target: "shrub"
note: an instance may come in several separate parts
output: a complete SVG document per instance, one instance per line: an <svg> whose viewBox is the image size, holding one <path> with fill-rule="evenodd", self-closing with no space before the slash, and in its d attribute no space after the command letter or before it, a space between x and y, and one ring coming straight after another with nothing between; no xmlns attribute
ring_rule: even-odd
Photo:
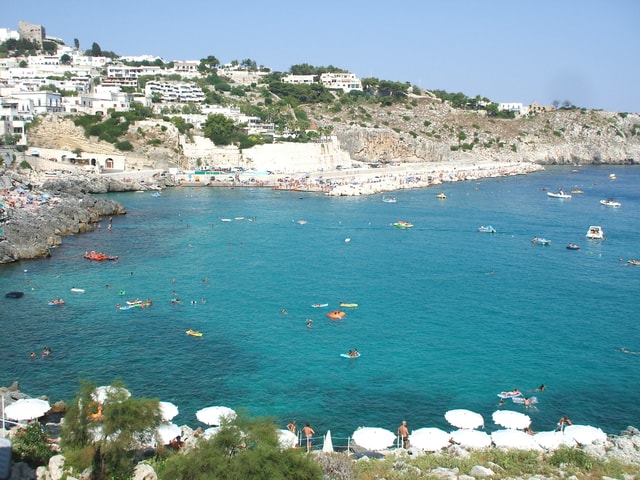
<svg viewBox="0 0 640 480"><path fill-rule="evenodd" d="M17 462L24 462L34 469L39 466L46 465L53 454L48 443L47 435L39 423L35 422L27 425L25 429L20 429L15 435L13 443L13 459Z"/></svg>
<svg viewBox="0 0 640 480"><path fill-rule="evenodd" d="M123 151L132 151L133 149L133 145L127 140L123 141L120 141L115 144L115 146L118 150Z"/></svg>

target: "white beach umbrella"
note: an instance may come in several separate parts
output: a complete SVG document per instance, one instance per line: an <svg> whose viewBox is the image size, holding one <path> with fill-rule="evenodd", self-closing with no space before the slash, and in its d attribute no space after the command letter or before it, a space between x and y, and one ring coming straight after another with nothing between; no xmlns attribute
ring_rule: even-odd
<svg viewBox="0 0 640 480"><path fill-rule="evenodd" d="M393 445L396 439L396 435L392 432L386 429L375 427L360 427L353 433L352 437L353 441L359 446L368 450L383 450Z"/></svg>
<svg viewBox="0 0 640 480"><path fill-rule="evenodd" d="M331 434L330 430L328 430L324 438L323 446L322 451L326 453L333 453L334 451Z"/></svg>
<svg viewBox="0 0 640 480"><path fill-rule="evenodd" d="M100 386L95 389L91 396L93 400L101 404L105 403L106 400L111 397L117 397L120 399L126 399L130 397L130 392L126 389L121 387L107 386Z"/></svg>
<svg viewBox="0 0 640 480"><path fill-rule="evenodd" d="M544 431L536 433L533 437L534 439L543 449L552 451L557 449L561 446L576 446L575 440L571 437L560 431Z"/></svg>
<svg viewBox="0 0 640 480"><path fill-rule="evenodd" d="M445 419L452 425L460 429L473 429L484 426L484 419L480 414L464 409L456 409L445 412Z"/></svg>
<svg viewBox="0 0 640 480"><path fill-rule="evenodd" d="M206 440L210 439L216 435L219 431L221 427L209 427L202 432L201 436Z"/></svg>
<svg viewBox="0 0 640 480"><path fill-rule="evenodd" d="M157 429L157 435L163 446L170 443L175 438L182 435L182 432L179 426L173 423L162 423Z"/></svg>
<svg viewBox="0 0 640 480"><path fill-rule="evenodd" d="M297 445L297 435L287 429L278 429L278 436L279 444L283 449L290 448L295 448Z"/></svg>
<svg viewBox="0 0 640 480"><path fill-rule="evenodd" d="M506 410L497 410L492 415L493 421L498 425L502 426L508 429L516 429L523 430L529 427L531 423L531 419L529 416L519 412Z"/></svg>
<svg viewBox="0 0 640 480"><path fill-rule="evenodd" d="M30 398L20 399L4 408L6 418L13 420L20 421L30 420L38 418L46 414L51 408L49 403L45 400Z"/></svg>
<svg viewBox="0 0 640 480"><path fill-rule="evenodd" d="M586 425L571 425L564 428L564 433L575 440L579 444L583 445L592 444L598 442L605 442L608 436L599 428Z"/></svg>
<svg viewBox="0 0 640 480"><path fill-rule="evenodd" d="M496 447L511 448L525 450L540 450L542 449L533 437L534 436L528 434L523 431L514 429L507 429L505 430L501 430L495 431L491 434L491 438Z"/></svg>
<svg viewBox="0 0 640 480"><path fill-rule="evenodd" d="M197 419L203 423L214 426L219 426L222 422L222 420L227 418L232 419L236 417L236 412L230 408L222 406L210 406L197 411L196 414Z"/></svg>
<svg viewBox="0 0 640 480"><path fill-rule="evenodd" d="M163 421L167 422L171 421L174 417L178 415L179 411L177 406L173 403L164 401L160 401L159 404L160 412L162 416Z"/></svg>
<svg viewBox="0 0 640 480"><path fill-rule="evenodd" d="M470 429L462 429L451 432L451 437L452 441L464 447L474 449L482 449L491 446L491 437L486 432Z"/></svg>
<svg viewBox="0 0 640 480"><path fill-rule="evenodd" d="M430 427L416 429L409 435L410 446L418 448L427 451L431 451L433 452L438 451L450 445L451 434L438 428Z"/></svg>

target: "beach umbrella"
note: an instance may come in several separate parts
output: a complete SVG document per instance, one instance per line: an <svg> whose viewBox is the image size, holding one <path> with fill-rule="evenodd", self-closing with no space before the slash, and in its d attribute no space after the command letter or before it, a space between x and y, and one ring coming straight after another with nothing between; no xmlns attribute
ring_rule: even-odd
<svg viewBox="0 0 640 480"><path fill-rule="evenodd" d="M130 397L130 392L126 389L122 387L106 386L100 386L95 389L91 395L92 399L97 402L101 404L105 403L105 401L111 397L114 397L118 400L124 400Z"/></svg>
<svg viewBox="0 0 640 480"><path fill-rule="evenodd" d="M409 437L410 445L425 451L431 451L433 452L438 451L450 445L451 434L438 428L430 427L425 428L421 428L413 431Z"/></svg>
<svg viewBox="0 0 640 480"><path fill-rule="evenodd" d="M219 432L220 428L221 427L209 427L202 432L201 436L205 439L207 440L213 437Z"/></svg>
<svg viewBox="0 0 640 480"><path fill-rule="evenodd" d="M598 442L605 442L608 436L599 428L586 425L571 425L564 428L564 434L574 439L578 444L583 445L592 444Z"/></svg>
<svg viewBox="0 0 640 480"><path fill-rule="evenodd" d="M43 416L51 409L50 404L45 400L30 398L20 399L13 403L5 407L4 411L6 418L13 420L20 421L32 420Z"/></svg>
<svg viewBox="0 0 640 480"><path fill-rule="evenodd" d="M278 432L278 438L280 447L284 449L289 448L295 448L297 445L297 438L296 434L292 432L287 429L279 429Z"/></svg>
<svg viewBox="0 0 640 480"><path fill-rule="evenodd" d="M473 429L484 426L484 419L480 414L464 409L456 409L445 412L445 419L452 425L460 429Z"/></svg>
<svg viewBox="0 0 640 480"><path fill-rule="evenodd" d="M531 423L531 419L529 416L519 412L506 410L497 410L492 415L493 421L498 425L502 426L508 429L514 429L523 430L529 427Z"/></svg>
<svg viewBox="0 0 640 480"><path fill-rule="evenodd" d="M163 445L168 445L171 441L177 437L182 435L182 432L179 426L173 423L163 423L156 429L157 436Z"/></svg>
<svg viewBox="0 0 640 480"><path fill-rule="evenodd" d="M227 418L232 419L236 417L236 412L230 408L222 406L210 406L197 411L196 414L197 419L203 423L214 426L219 426L222 422L223 419Z"/></svg>
<svg viewBox="0 0 640 480"><path fill-rule="evenodd" d="M514 429L508 429L495 431L491 434L491 439L496 447L501 447L525 450L541 450L540 446L533 437L534 436L528 434L523 431Z"/></svg>
<svg viewBox="0 0 640 480"><path fill-rule="evenodd" d="M451 432L451 437L452 441L464 447L474 449L482 449L491 446L491 437L486 432L470 429L462 429Z"/></svg>
<svg viewBox="0 0 640 480"><path fill-rule="evenodd" d="M544 431L535 434L533 437L536 442L545 450L555 450L562 446L576 446L575 440L561 431Z"/></svg>
<svg viewBox="0 0 640 480"><path fill-rule="evenodd" d="M174 417L178 415L179 411L177 406L173 403L164 401L160 401L159 404L160 413L161 413L163 421L167 422L171 421Z"/></svg>
<svg viewBox="0 0 640 480"><path fill-rule="evenodd" d="M331 434L330 430L328 430L324 438L323 446L322 451L326 453L332 453L334 452Z"/></svg>
<svg viewBox="0 0 640 480"><path fill-rule="evenodd" d="M383 450L393 445L396 439L396 435L392 432L386 429L375 427L360 427L353 433L352 437L353 441L359 446L368 450Z"/></svg>

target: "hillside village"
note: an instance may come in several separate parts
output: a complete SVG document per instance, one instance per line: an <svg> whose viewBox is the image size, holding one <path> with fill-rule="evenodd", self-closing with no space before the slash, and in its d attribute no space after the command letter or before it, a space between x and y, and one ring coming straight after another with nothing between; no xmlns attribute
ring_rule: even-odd
<svg viewBox="0 0 640 480"><path fill-rule="evenodd" d="M20 22L17 31L0 27L0 44L7 48L0 55L0 140L5 150L1 158L6 165L37 159L42 169L85 168L100 174L150 169L179 171L256 170L283 173L381 167L409 163L470 161L531 162L542 164L638 163L640 159L640 116L636 114L582 109L566 101L552 105L518 102L495 102L485 98L429 91L407 84L375 79L359 79L356 74L332 67L293 66L290 72L275 72L248 59L222 65L214 56L199 60L165 61L157 56L120 57L93 44L92 50L81 50L77 38L70 47L61 40L47 36L44 26ZM228 119L236 133L229 139L212 138L211 117ZM114 138L100 129L110 119L122 128Z"/></svg>

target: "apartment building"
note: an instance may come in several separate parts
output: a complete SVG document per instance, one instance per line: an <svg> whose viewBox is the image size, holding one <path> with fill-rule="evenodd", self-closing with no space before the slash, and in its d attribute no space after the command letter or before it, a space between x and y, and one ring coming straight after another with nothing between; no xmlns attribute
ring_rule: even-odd
<svg viewBox="0 0 640 480"><path fill-rule="evenodd" d="M204 101L206 97L200 86L190 83L168 82L154 81L148 81L145 86L145 96L152 97L155 95L159 95L162 101L167 102L194 103L199 103Z"/></svg>

